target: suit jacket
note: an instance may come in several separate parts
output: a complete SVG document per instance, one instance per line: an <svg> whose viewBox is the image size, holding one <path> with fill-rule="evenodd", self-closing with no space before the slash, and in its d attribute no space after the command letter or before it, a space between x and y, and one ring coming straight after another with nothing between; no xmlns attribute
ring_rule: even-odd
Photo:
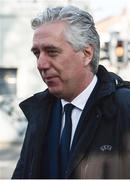
<svg viewBox="0 0 130 180"><path fill-rule="evenodd" d="M100 179L103 178L118 178L130 178L130 108L130 90L127 83L123 81L117 76L111 73L108 73L104 67L100 66L97 74L98 78L98 83L96 87L92 93L84 109L80 119L73 141L71 155L69 160L65 178L75 179L80 178L84 179L89 178L89 179L96 178ZM49 126L50 116L51 118L52 108L54 103L57 99L46 90L46 91L37 94L21 103L20 106L28 120L28 125L19 161L13 174L12 178L23 179L29 179L48 178L41 175L41 171L44 171L41 164L47 162L42 162L43 153L43 149L44 140L46 137Z"/></svg>

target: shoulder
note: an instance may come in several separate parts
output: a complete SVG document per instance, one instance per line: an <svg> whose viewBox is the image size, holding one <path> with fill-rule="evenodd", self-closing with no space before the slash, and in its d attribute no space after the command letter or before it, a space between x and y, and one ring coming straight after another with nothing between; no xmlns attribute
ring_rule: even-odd
<svg viewBox="0 0 130 180"><path fill-rule="evenodd" d="M130 82L128 81L123 80L121 77L116 74L112 72L109 72L110 78L111 76L111 81L113 82L114 86L114 93L113 91L112 96L114 96L114 98L116 105L119 109L120 106L122 110L123 109L125 108L125 110L128 105L130 109Z"/></svg>
<svg viewBox="0 0 130 180"><path fill-rule="evenodd" d="M116 98L120 104L121 103L123 104L121 105L128 104L130 107L130 82L126 81L122 81L124 80L120 81L116 86L116 89L115 94Z"/></svg>
<svg viewBox="0 0 130 180"><path fill-rule="evenodd" d="M111 77L113 82L114 82L115 90L115 94L114 92L116 99L119 101L117 102L123 103L123 102L125 103L130 102L130 82L128 81L123 80L123 79L116 74L112 72L109 73Z"/></svg>
<svg viewBox="0 0 130 180"><path fill-rule="evenodd" d="M118 120L120 121L120 126L123 132L129 127L130 127L130 90L129 86L126 86L130 84L128 83L127 83L124 81L123 83L123 80L120 86L118 84L117 89L114 94L114 96L115 101L113 102L115 102L114 106L116 106L117 110L118 110L116 115L118 116ZM124 86L123 84L124 82Z"/></svg>
<svg viewBox="0 0 130 180"><path fill-rule="evenodd" d="M19 105L25 115L28 120L32 119L34 115L36 116L39 112L43 112L43 111L45 112L48 108L49 107L52 105L56 98L51 94L50 94L48 90L45 90L45 91L37 93L21 102Z"/></svg>
<svg viewBox="0 0 130 180"><path fill-rule="evenodd" d="M47 88L45 91L39 92L22 101L19 105L21 106L19 107L25 106L29 104L33 105L34 104L35 105L40 103L40 102L45 100L46 99L52 98L53 97L49 92Z"/></svg>

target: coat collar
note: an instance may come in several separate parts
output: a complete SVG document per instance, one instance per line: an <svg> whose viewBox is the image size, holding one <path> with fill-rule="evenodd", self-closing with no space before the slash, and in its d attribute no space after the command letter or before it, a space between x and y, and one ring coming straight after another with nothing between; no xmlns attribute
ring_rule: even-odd
<svg viewBox="0 0 130 180"><path fill-rule="evenodd" d="M44 139L44 135L47 129L49 124L49 120L52 112L52 107L57 98L50 94L48 90L46 90L43 92L38 93L22 102L21 104L20 102L20 106L24 113L30 124L30 125L34 125L38 129L38 133L37 137L43 137ZM111 77L108 73L104 67L100 66L97 74L98 78L98 82L94 90L97 91L96 96L92 94L89 99L88 101L89 105L89 109L92 105L99 101L99 99L103 98L103 97L108 95L115 91L115 86L111 79ZM86 109L85 111L85 117L86 115ZM87 110L88 111L89 111L88 107ZM98 90L96 89L97 87L98 89ZM90 105L91 103L91 106Z"/></svg>
<svg viewBox="0 0 130 180"><path fill-rule="evenodd" d="M100 89L98 93L96 98L97 100L114 92L115 92L116 88L121 84L122 84L122 79L120 77L113 73L108 73L108 72L104 67L100 65L97 73L99 88ZM41 105L41 104L44 105L45 103L45 108L46 110L46 105L52 104L57 98L53 96L53 95L49 93L48 89L43 92L38 93L31 97L20 103L20 107L23 111L28 120L31 118L32 118L32 113L36 112L36 114L40 107L41 108L43 109ZM47 108L48 110L48 107Z"/></svg>
<svg viewBox="0 0 130 180"><path fill-rule="evenodd" d="M48 89L43 92L42 92L35 94L31 97L30 97L19 104L19 105L26 117L28 121L32 120L33 118L35 121L35 117L39 115L37 114L43 113L41 112L47 113L49 108L50 107L51 107L56 98L52 95L49 93Z"/></svg>

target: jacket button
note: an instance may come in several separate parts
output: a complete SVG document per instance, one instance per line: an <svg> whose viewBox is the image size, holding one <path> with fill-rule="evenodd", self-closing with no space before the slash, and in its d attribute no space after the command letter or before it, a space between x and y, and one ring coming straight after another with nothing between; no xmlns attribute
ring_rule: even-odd
<svg viewBox="0 0 130 180"><path fill-rule="evenodd" d="M96 115L97 120L100 116L99 114L96 114Z"/></svg>

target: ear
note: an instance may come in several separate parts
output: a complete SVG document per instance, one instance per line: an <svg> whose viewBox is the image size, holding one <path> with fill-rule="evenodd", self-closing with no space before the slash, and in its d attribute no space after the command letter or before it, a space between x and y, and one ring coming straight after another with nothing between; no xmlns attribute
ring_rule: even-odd
<svg viewBox="0 0 130 180"><path fill-rule="evenodd" d="M93 57L94 52L94 48L90 45L86 45L88 46L84 48L86 49L83 50L84 56L84 65L87 66L89 64Z"/></svg>

